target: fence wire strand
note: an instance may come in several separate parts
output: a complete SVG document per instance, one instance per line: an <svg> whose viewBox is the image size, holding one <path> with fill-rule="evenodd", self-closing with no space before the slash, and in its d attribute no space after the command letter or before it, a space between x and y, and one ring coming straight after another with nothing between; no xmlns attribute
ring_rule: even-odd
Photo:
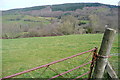
<svg viewBox="0 0 120 80"><path fill-rule="evenodd" d="M47 69L48 69L49 65L43 70L43 71L40 75L40 77L44 74Z"/></svg>
<svg viewBox="0 0 120 80"><path fill-rule="evenodd" d="M82 63L83 65L85 63L92 54L94 52L90 52L90 53L85 59ZM76 70L78 71L72 74L77 75L78 72L80 72L80 67L79 70ZM73 77L72 75L71 77Z"/></svg>
<svg viewBox="0 0 120 80"><path fill-rule="evenodd" d="M49 67L48 68L59 75L58 71ZM60 77L61 75L64 79L65 77L64 78L61 74Z"/></svg>

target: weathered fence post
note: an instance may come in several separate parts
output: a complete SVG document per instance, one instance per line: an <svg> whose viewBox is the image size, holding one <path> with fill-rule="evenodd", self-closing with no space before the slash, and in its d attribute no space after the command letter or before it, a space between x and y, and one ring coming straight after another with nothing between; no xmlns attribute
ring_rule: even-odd
<svg viewBox="0 0 120 80"><path fill-rule="evenodd" d="M102 42L100 49L98 53L99 57L98 57L96 62L94 71L93 76L94 79L101 78L103 78L104 71L108 60L108 56L109 56L112 45L116 31L113 29L109 28L108 27L105 31Z"/></svg>
<svg viewBox="0 0 120 80"><path fill-rule="evenodd" d="M108 60L108 62L106 68L106 70L111 78L113 78L117 80L118 77L110 64Z"/></svg>

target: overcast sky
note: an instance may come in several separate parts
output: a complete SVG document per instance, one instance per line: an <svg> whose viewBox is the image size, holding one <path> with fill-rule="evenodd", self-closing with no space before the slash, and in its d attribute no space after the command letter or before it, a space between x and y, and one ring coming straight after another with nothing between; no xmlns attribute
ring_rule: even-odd
<svg viewBox="0 0 120 80"><path fill-rule="evenodd" d="M5 10L19 8L29 7L36 6L47 5L58 4L69 3L84 2L96 2L101 3L114 5L118 5L119 0L0 0L0 10Z"/></svg>

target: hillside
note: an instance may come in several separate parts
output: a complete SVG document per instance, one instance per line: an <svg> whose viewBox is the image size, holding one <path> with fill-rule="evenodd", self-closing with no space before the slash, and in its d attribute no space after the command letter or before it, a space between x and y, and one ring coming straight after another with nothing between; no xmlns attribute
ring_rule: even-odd
<svg viewBox="0 0 120 80"><path fill-rule="evenodd" d="M66 3L66 4L52 5L38 6L25 8L13 9L5 11L2 12L5 13L10 13L8 14L13 13L23 12L35 10L40 10L45 8L49 6L51 7L52 11L75 11L77 9L83 9L85 7L96 7L105 6L111 8L116 8L118 7L114 5L110 5L98 3Z"/></svg>
<svg viewBox="0 0 120 80"><path fill-rule="evenodd" d="M118 11L117 7L119 6L110 5L98 3L69 3L65 4L54 5L38 6L25 8L15 9L3 11L2 20L3 20L2 35L0 35L3 38L7 39L12 38L31 37L52 36L66 35L73 34L77 34L96 33L103 33L105 29L105 25L107 25L107 26L115 29L118 30Z"/></svg>

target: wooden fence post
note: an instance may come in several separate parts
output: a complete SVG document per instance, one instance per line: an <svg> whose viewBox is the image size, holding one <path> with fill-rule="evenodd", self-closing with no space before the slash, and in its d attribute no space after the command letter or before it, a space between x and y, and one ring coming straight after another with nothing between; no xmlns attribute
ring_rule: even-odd
<svg viewBox="0 0 120 80"><path fill-rule="evenodd" d="M109 56L112 45L116 31L113 29L109 28L108 27L105 31L102 42L100 49L98 53L99 56L102 56L98 58L97 59L95 66L94 72L92 77L95 79L99 78L103 78L104 71L108 60L108 57L106 56ZM103 56L105 57L102 57Z"/></svg>
<svg viewBox="0 0 120 80"><path fill-rule="evenodd" d="M118 77L110 64L108 60L108 62L106 68L106 70L110 77L116 79L117 80Z"/></svg>

